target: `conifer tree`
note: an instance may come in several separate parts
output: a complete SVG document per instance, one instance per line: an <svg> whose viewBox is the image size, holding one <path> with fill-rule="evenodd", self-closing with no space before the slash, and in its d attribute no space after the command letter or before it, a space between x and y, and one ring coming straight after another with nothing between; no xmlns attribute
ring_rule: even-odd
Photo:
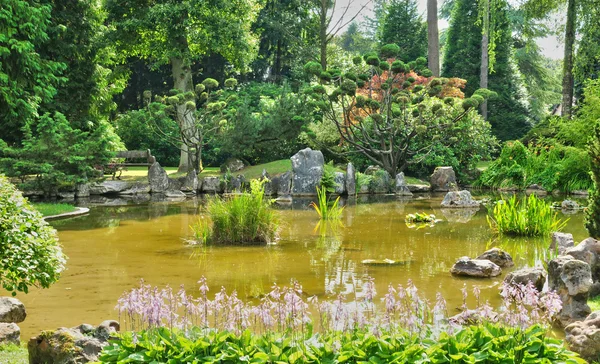
<svg viewBox="0 0 600 364"><path fill-rule="evenodd" d="M399 46L400 50L398 59L404 62L408 62L427 55L427 30L426 25L418 11L416 1L414 0L393 0L386 6L386 14L383 21L380 38L380 45L395 44Z"/></svg>
<svg viewBox="0 0 600 364"><path fill-rule="evenodd" d="M591 159L591 166L592 176L594 183L594 187L590 193L588 207L586 211L586 220L585 225L591 237L598 239L600 236L600 128L597 123L594 129L594 135L591 141L590 140L589 152Z"/></svg>
<svg viewBox="0 0 600 364"><path fill-rule="evenodd" d="M496 29L493 41L495 53L493 71L489 75L488 88L498 95L488 101L488 120L491 124L494 135L503 140L519 139L530 129L526 108L522 101L523 96L519 89L517 73L512 62L512 42L510 25L507 12L508 4L501 2L494 10L494 20ZM478 0L456 0L452 13L445 52L442 76L447 77L459 77L467 80L465 93L468 97L479 87L480 79L482 29L478 17Z"/></svg>

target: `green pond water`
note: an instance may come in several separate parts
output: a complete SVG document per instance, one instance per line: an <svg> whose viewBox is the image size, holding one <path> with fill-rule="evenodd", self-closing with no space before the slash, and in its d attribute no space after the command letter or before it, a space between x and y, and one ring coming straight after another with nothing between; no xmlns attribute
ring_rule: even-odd
<svg viewBox="0 0 600 364"><path fill-rule="evenodd" d="M448 272L456 259L465 255L473 257L496 245L512 254L516 269L541 264L548 255L549 239L508 239L495 237L486 223L486 208L482 206L479 211L443 210L439 208L443 195L424 198L401 199L391 196L374 199L361 198L348 201L342 220L343 227L319 226L317 214L308 208L309 200L296 200L293 205L278 207L282 222L281 238L276 245L239 247L191 247L184 242L190 235L189 226L198 219L202 203L200 198L177 203L160 202L121 206L92 206L89 215L50 223L58 230L64 251L69 257L66 270L59 281L49 289L32 291L28 294L18 296L26 305L28 313L26 321L20 324L23 341L43 330L86 323L97 324L106 319L119 319L114 307L122 292L139 285L140 278L153 285L178 287L183 283L189 292L198 292L198 278L205 276L214 295L223 285L230 291L236 289L240 297L252 300L269 291L273 283L284 285L295 279L301 283L307 296L317 295L320 299L333 298L339 293L347 295L349 300L360 294L361 280L367 276L374 276L379 297L383 297L389 284L405 284L410 278L425 296L434 302L436 292L441 292L447 300L450 310L462 304L461 289L465 283L470 289L475 285L480 287L483 299L499 304L498 288L508 269L500 277L480 280L454 277ZM434 213L441 221L433 227L411 228L404 222L404 215L416 212ZM576 241L585 239L584 214L564 215L559 212L561 216L570 218L565 232L573 233ZM367 259L389 259L403 263L391 266L368 266L361 262Z"/></svg>

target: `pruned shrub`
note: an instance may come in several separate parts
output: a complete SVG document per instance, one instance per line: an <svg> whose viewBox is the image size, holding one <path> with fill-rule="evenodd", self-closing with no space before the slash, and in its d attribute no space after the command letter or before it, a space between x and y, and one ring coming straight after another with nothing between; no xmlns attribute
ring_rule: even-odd
<svg viewBox="0 0 600 364"><path fill-rule="evenodd" d="M11 292L13 296L18 292L27 293L30 287L36 287L47 288L59 279L61 273L64 268L66 258L63 254L55 231L43 220L42 216L5 177L0 175L0 281L4 289Z"/></svg>

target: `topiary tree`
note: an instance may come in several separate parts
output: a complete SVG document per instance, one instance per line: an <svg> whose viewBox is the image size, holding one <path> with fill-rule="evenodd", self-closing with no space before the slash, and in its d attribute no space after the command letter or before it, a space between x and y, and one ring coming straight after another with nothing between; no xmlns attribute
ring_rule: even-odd
<svg viewBox="0 0 600 364"><path fill-rule="evenodd" d="M149 91L145 92L145 97L148 103L149 110L157 116L170 115L177 123L179 130L178 138L174 138L164 129L154 122L153 127L156 132L175 146L182 142L187 155L189 166L194 166L199 171L203 170L202 159L202 153L206 138L217 131L226 124L225 111L227 104L235 99L235 95L223 97L223 89L219 89L219 82L213 78L208 78L195 86L194 91L183 92L177 89L171 90L169 95L156 97L154 102L150 104L151 96ZM230 78L224 81L224 89L235 90L237 86L237 80ZM180 123L181 119L189 119L195 121L192 123Z"/></svg>
<svg viewBox="0 0 600 364"><path fill-rule="evenodd" d="M589 146L589 153L591 160L591 168L594 185L590 192L588 207L586 210L586 218L585 225L591 237L598 239L600 236L600 127L597 122L594 131L594 135Z"/></svg>
<svg viewBox="0 0 600 364"><path fill-rule="evenodd" d="M306 91L315 99L315 106L326 121L334 124L342 142L350 153L360 153L373 163L380 166L393 176L425 158L436 145L449 146L459 141L453 137L454 127L491 94L489 90L478 90L472 97L465 99L460 89L464 86L464 79L432 78L432 72L425 67L427 62L424 57L408 63L395 59L401 49L395 43L381 47L380 54L370 53L354 59L356 67L363 72L357 73L350 71L344 73L338 69L324 71L316 62L305 65L306 72L319 78L320 83Z"/></svg>
<svg viewBox="0 0 600 364"><path fill-rule="evenodd" d="M5 177L0 175L0 282L3 288L11 292L14 297L18 291L27 293L30 287L48 288L52 284L58 280L65 264L66 258L62 252L56 233L42 218L41 214L35 210L16 188Z"/></svg>

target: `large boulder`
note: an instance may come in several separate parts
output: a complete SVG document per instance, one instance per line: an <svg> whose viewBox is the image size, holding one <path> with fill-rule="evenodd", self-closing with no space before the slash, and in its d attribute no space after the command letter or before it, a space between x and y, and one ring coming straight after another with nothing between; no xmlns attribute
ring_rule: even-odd
<svg viewBox="0 0 600 364"><path fill-rule="evenodd" d="M151 192L151 189L149 184L147 183L143 183L139 182L137 183L136 183L131 186L126 190L120 192L119 195L138 195L147 194Z"/></svg>
<svg viewBox="0 0 600 364"><path fill-rule="evenodd" d="M465 256L458 259L451 269L451 272L453 275L474 277L483 278L495 277L501 274L501 268L497 265L489 260L471 259Z"/></svg>
<svg viewBox="0 0 600 364"><path fill-rule="evenodd" d="M374 171L371 176L371 180L369 184L369 192L373 194L386 194L390 192L392 186L391 183L391 178L390 174L386 171L382 169L377 169L379 170Z"/></svg>
<svg viewBox="0 0 600 364"><path fill-rule="evenodd" d="M105 321L96 328L90 325L85 324L72 328L60 328L54 331L45 331L36 337L32 337L28 343L29 361L30 364L45 364L49 363L60 364L75 364L93 362L98 361L98 357L104 346L107 346L109 337L114 337L119 330L119 324L115 321Z"/></svg>
<svg viewBox="0 0 600 364"><path fill-rule="evenodd" d="M507 274L503 282L510 284L516 284L527 285L529 281L535 286L538 291L542 291L545 283L547 275L545 270L541 267L536 267L532 268L526 268L514 271Z"/></svg>
<svg viewBox="0 0 600 364"><path fill-rule="evenodd" d="M346 173L346 189L348 196L352 196L356 194L356 171L352 163L348 163Z"/></svg>
<svg viewBox="0 0 600 364"><path fill-rule="evenodd" d="M85 183L83 184L78 184L76 187L75 193L75 197L79 198L83 198L91 196L90 195L90 185L89 183Z"/></svg>
<svg viewBox="0 0 600 364"><path fill-rule="evenodd" d="M288 196L291 194L292 188L292 181L293 175L291 171L287 171L279 176L279 181L277 191L277 195L280 196Z"/></svg>
<svg viewBox="0 0 600 364"><path fill-rule="evenodd" d="M20 328L14 323L0 323L0 345L12 343L13 344L20 345Z"/></svg>
<svg viewBox="0 0 600 364"><path fill-rule="evenodd" d="M198 179L198 175L196 171L197 170L192 170L187 173L185 177L181 177L179 180L180 184L179 190L186 193L193 193L195 194L198 189L199 182Z"/></svg>
<svg viewBox="0 0 600 364"><path fill-rule="evenodd" d="M336 171L334 175L335 189L335 193L339 195L342 195L346 193L346 185L345 180L346 178L343 172Z"/></svg>
<svg viewBox="0 0 600 364"><path fill-rule="evenodd" d="M150 187L152 193L163 193L170 189L170 181L167 172L162 168L158 162L153 163L148 172L148 180Z"/></svg>
<svg viewBox="0 0 600 364"><path fill-rule="evenodd" d="M560 255L565 254L566 250L574 246L574 239L572 234L559 232L552 233L550 248L549 248L551 252L556 252Z"/></svg>
<svg viewBox="0 0 600 364"><path fill-rule="evenodd" d="M18 323L24 321L27 315L25 307L21 301L15 298L11 297L0 297L0 323Z"/></svg>
<svg viewBox="0 0 600 364"><path fill-rule="evenodd" d="M401 172L396 175L395 180L395 194L401 196L411 196L413 195L408 186L406 182L405 177L403 172Z"/></svg>
<svg viewBox="0 0 600 364"><path fill-rule="evenodd" d="M454 191L458 189L458 186L455 173L452 167L437 167L434 171L430 178L430 187L433 192L443 192Z"/></svg>
<svg viewBox="0 0 600 364"><path fill-rule="evenodd" d="M474 200L471 195L469 191L465 190L461 191L452 191L447 193L442 202L441 205L444 208L478 208L480 204L479 202Z"/></svg>
<svg viewBox="0 0 600 364"><path fill-rule="evenodd" d="M316 189L319 185L324 171L324 158L321 151L315 151L309 148L301 150L293 156L291 158L293 174L292 193L294 195L312 195L316 194Z"/></svg>
<svg viewBox="0 0 600 364"><path fill-rule="evenodd" d="M565 326L573 322L584 319L591 311L587 303L588 294L593 282L590 267L586 262L576 259L569 255L564 255L551 260L548 264L548 288L557 292L562 301L563 306L558 318L560 323Z"/></svg>
<svg viewBox="0 0 600 364"><path fill-rule="evenodd" d="M579 353L582 358L590 362L596 362L600 355L600 311L596 311L587 316L585 320L572 323L565 328L566 336L566 340L569 346L569 349L578 353Z"/></svg>
<svg viewBox="0 0 600 364"><path fill-rule="evenodd" d="M513 260L510 254L498 248L493 248L488 250L475 259L481 260L481 259L490 261L502 268L515 266Z"/></svg>
<svg viewBox="0 0 600 364"><path fill-rule="evenodd" d="M209 177L204 177L201 184L202 192L205 193L213 193L213 194L221 192L221 182L219 177L213 176L207 176Z"/></svg>
<svg viewBox="0 0 600 364"><path fill-rule="evenodd" d="M127 190L131 187L131 183L124 181L114 181L105 181L91 185L89 189L89 194L92 195L118 194L123 191Z"/></svg>
<svg viewBox="0 0 600 364"><path fill-rule="evenodd" d="M220 170L223 174L224 173L228 171L232 173L237 172L241 170L245 167L245 164L240 160L236 158L229 158L224 164L220 166Z"/></svg>
<svg viewBox="0 0 600 364"><path fill-rule="evenodd" d="M600 241L592 238L587 238L575 246L570 248L566 249L565 254L571 256L576 259L586 262L590 267L592 275L592 280L595 282L600 282Z"/></svg>

